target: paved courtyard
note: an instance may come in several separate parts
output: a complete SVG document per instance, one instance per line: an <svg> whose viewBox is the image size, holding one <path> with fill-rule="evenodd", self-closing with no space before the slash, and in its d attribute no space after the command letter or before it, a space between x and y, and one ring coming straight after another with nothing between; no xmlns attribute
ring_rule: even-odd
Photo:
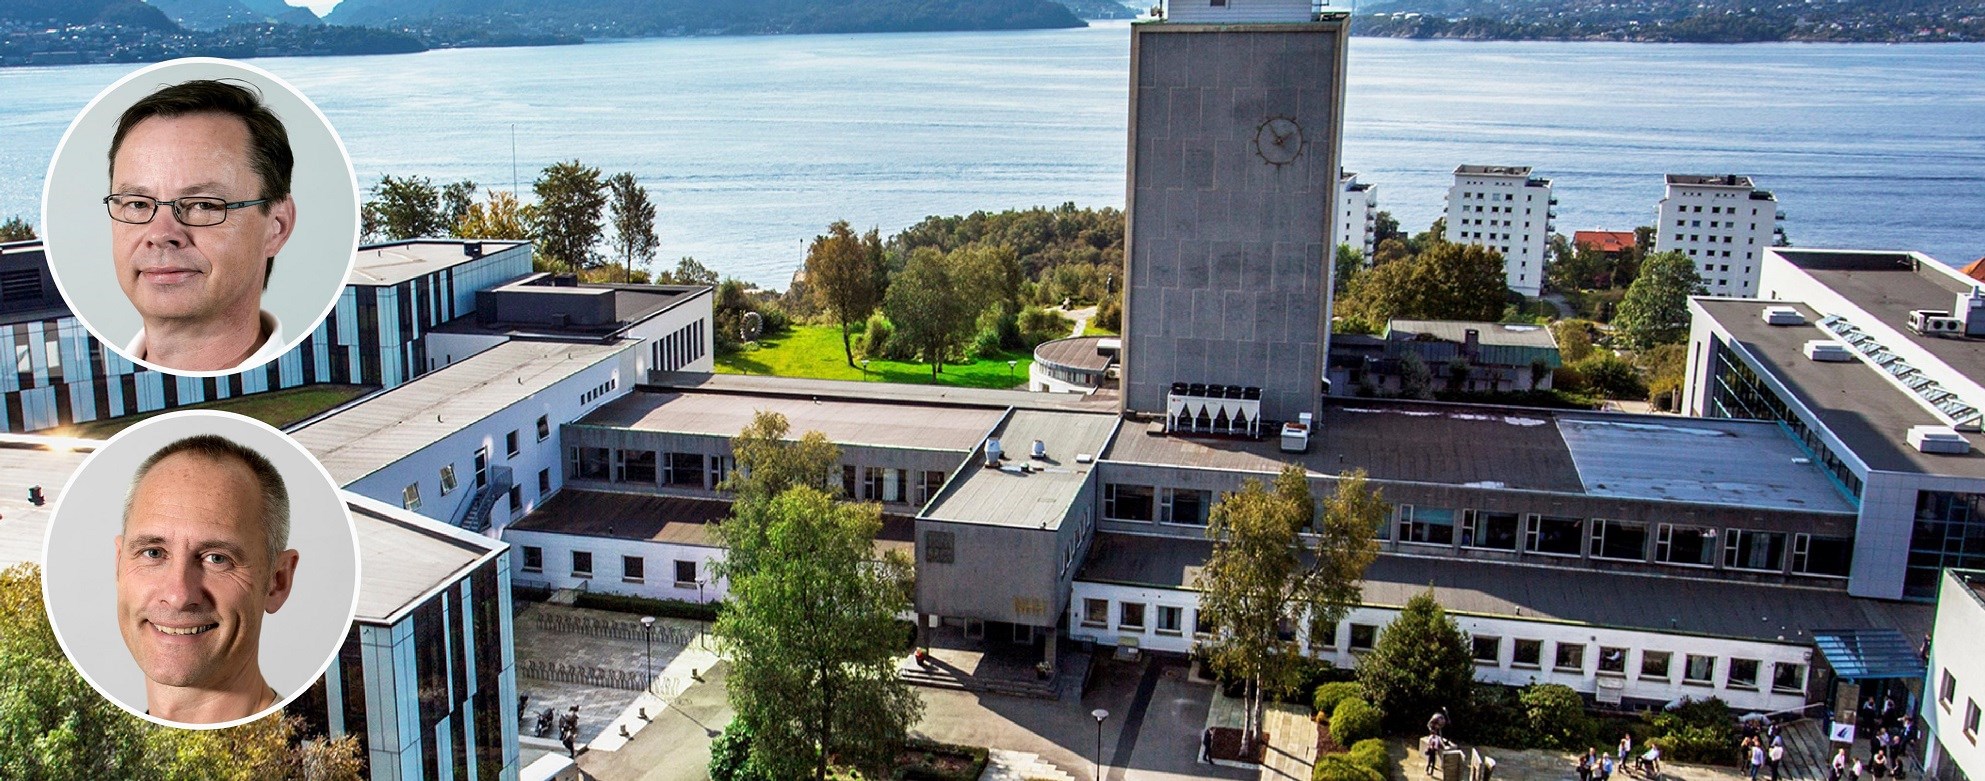
<svg viewBox="0 0 1985 781"><path fill-rule="evenodd" d="M518 692L529 697L519 734L532 739L538 714L550 706L558 714L577 704L580 709L580 743L590 743L608 733L610 726L642 696L642 690L584 682L605 677L596 671L614 671L636 688L649 660L650 647L640 639L638 615L540 603L525 606L514 621L514 642L518 665ZM689 683L686 671L665 674L671 665L699 643L669 642L693 638L706 627L702 622L661 617L657 620L651 652L657 692L666 696L679 691ZM558 737L555 725L545 739L555 742Z"/></svg>

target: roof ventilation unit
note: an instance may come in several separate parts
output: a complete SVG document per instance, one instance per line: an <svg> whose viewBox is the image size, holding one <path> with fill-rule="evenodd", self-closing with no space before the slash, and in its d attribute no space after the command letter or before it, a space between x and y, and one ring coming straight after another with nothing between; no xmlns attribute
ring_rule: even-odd
<svg viewBox="0 0 1985 781"><path fill-rule="evenodd" d="M1002 447L998 438L989 438L984 446L985 468L999 468L1002 455Z"/></svg>
<svg viewBox="0 0 1985 781"><path fill-rule="evenodd" d="M1963 335L1965 328L1964 321L1943 310L1912 310L1909 314L1908 325L1911 330L1920 335Z"/></svg>
<svg viewBox="0 0 1985 781"><path fill-rule="evenodd" d="M1036 460L1042 460L1047 458L1047 453L1046 446L1043 440L1035 439L1032 443L1030 457Z"/></svg>
<svg viewBox="0 0 1985 781"><path fill-rule="evenodd" d="M1953 428L1944 426L1926 425L1919 425L1909 428L1907 436L1907 442L1921 453L1963 455L1970 452L1970 443Z"/></svg>
<svg viewBox="0 0 1985 781"><path fill-rule="evenodd" d="M1828 340L1812 340L1805 343L1804 352L1809 359L1816 362L1847 362L1853 360L1853 355L1846 345L1836 341Z"/></svg>
<svg viewBox="0 0 1985 781"><path fill-rule="evenodd" d="M1762 319L1768 324L1774 326L1782 326L1803 325L1806 321L1804 317L1797 309L1787 306L1766 307L1762 312Z"/></svg>

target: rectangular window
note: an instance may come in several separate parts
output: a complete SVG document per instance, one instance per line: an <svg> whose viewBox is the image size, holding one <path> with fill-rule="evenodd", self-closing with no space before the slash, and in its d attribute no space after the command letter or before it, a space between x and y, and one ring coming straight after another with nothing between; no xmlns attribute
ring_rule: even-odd
<svg viewBox="0 0 1985 781"><path fill-rule="evenodd" d="M1154 489L1150 486L1109 483L1105 485L1104 508L1104 517L1115 520L1150 521L1154 519Z"/></svg>
<svg viewBox="0 0 1985 781"><path fill-rule="evenodd" d="M1495 665L1499 663L1500 658L1501 638L1488 636L1473 636L1471 640L1471 651L1473 660L1479 664Z"/></svg>
<svg viewBox="0 0 1985 781"><path fill-rule="evenodd" d="M1119 629L1128 631L1132 630L1142 631L1145 625L1145 604L1141 603L1124 602L1119 604Z"/></svg>
<svg viewBox="0 0 1985 781"><path fill-rule="evenodd" d="M511 430L505 435L506 458L514 458L519 455L520 451L519 446L519 432L516 430Z"/></svg>
<svg viewBox="0 0 1985 781"><path fill-rule="evenodd" d="M702 489L706 468L704 456L699 453L672 452L667 454L664 466L663 484L671 487L693 489Z"/></svg>
<svg viewBox="0 0 1985 781"><path fill-rule="evenodd" d="M1950 706L1954 704L1956 684L1956 680L1949 670L1945 668L1942 672L1939 688L1938 700L1948 711Z"/></svg>
<svg viewBox="0 0 1985 781"><path fill-rule="evenodd" d="M1408 505L1400 505L1399 541L1430 544L1451 545L1454 541L1454 510L1446 508L1422 507Z"/></svg>
<svg viewBox="0 0 1985 781"><path fill-rule="evenodd" d="M550 434L550 429L548 421L548 416L540 416L536 422L537 439L541 442L548 438Z"/></svg>
<svg viewBox="0 0 1985 781"><path fill-rule="evenodd" d="M543 549L538 546L523 546L523 562L522 569L526 572L543 572Z"/></svg>
<svg viewBox="0 0 1985 781"><path fill-rule="evenodd" d="M1626 648L1600 646L1597 662L1597 670L1598 674L1621 676L1625 675L1628 650Z"/></svg>
<svg viewBox="0 0 1985 781"><path fill-rule="evenodd" d="M1158 606L1157 611L1157 623L1156 630L1159 634L1174 635L1182 634L1182 608L1175 606Z"/></svg>
<svg viewBox="0 0 1985 781"><path fill-rule="evenodd" d="M1479 510L1474 513L1469 529L1464 535L1463 546L1468 547L1512 551L1517 549L1520 530L1520 517L1515 513L1483 511Z"/></svg>
<svg viewBox="0 0 1985 781"><path fill-rule="evenodd" d="M508 508L513 517L517 513L521 511L523 505L522 501L521 486L513 485L506 492L508 503Z"/></svg>
<svg viewBox="0 0 1985 781"><path fill-rule="evenodd" d="M1583 545L1583 519L1550 516L1530 515L1525 546L1527 552L1551 555L1576 556L1581 553Z"/></svg>
<svg viewBox="0 0 1985 781"><path fill-rule="evenodd" d="M651 450L619 450L614 453L622 464L618 481L652 486L656 483L657 471L657 453Z"/></svg>
<svg viewBox="0 0 1985 781"><path fill-rule="evenodd" d="M446 496L450 493L455 490L458 484L454 467L452 463L443 466L440 470L440 479L441 495Z"/></svg>
<svg viewBox="0 0 1985 781"><path fill-rule="evenodd" d="M489 471L488 472L489 459L487 447L481 447L476 450L473 456L473 465L475 473L475 486L479 491L488 485Z"/></svg>
<svg viewBox="0 0 1985 781"><path fill-rule="evenodd" d="M697 563L692 560L675 560L673 564L674 572L674 583L678 586L692 586L697 584L698 580Z"/></svg>
<svg viewBox="0 0 1985 781"><path fill-rule="evenodd" d="M538 477L538 487L540 498L551 491L551 485L549 469L545 468L540 470Z"/></svg>
<svg viewBox="0 0 1985 781"><path fill-rule="evenodd" d="M1310 644L1312 648L1325 649L1335 649L1338 645L1338 622L1333 622L1311 623Z"/></svg>
<svg viewBox="0 0 1985 781"><path fill-rule="evenodd" d="M1159 518L1161 522L1203 526L1207 524L1207 514L1211 501L1211 495L1208 491L1166 488L1160 494L1161 504Z"/></svg>
<svg viewBox="0 0 1985 781"><path fill-rule="evenodd" d="M1774 662L1772 685L1774 692L1783 693L1800 693L1805 690L1806 680L1806 666L1798 663Z"/></svg>
<svg viewBox="0 0 1985 781"><path fill-rule="evenodd" d="M645 561L643 557L623 555L623 581L633 583L642 583L645 578Z"/></svg>
<svg viewBox="0 0 1985 781"><path fill-rule="evenodd" d="M933 530L925 532L925 562L948 564L955 562L955 533L950 531L940 531Z"/></svg>
<svg viewBox="0 0 1985 781"><path fill-rule="evenodd" d="M919 491L917 502L920 506L927 503L937 495L943 485L946 475L943 471L923 471L920 478Z"/></svg>
<svg viewBox="0 0 1985 781"><path fill-rule="evenodd" d="M1108 619L1108 601L1103 599L1085 598L1083 602L1083 617L1082 622L1084 626L1095 627L1106 627Z"/></svg>
<svg viewBox="0 0 1985 781"><path fill-rule="evenodd" d="M592 554L588 551L573 551L571 555L571 576L582 578L589 578L593 575L592 560Z"/></svg>
<svg viewBox="0 0 1985 781"><path fill-rule="evenodd" d="M609 450L605 448L581 447L572 447L568 461L568 479L608 480L609 475Z"/></svg>
<svg viewBox="0 0 1985 781"><path fill-rule="evenodd" d="M1686 656L1684 675L1684 683L1708 685L1713 683L1715 656L1690 654Z"/></svg>
<svg viewBox="0 0 1985 781"><path fill-rule="evenodd" d="M1782 571L1784 567L1787 538L1786 533L1733 529L1725 535L1724 563L1727 568L1767 571Z"/></svg>
<svg viewBox="0 0 1985 781"><path fill-rule="evenodd" d="M1630 561L1645 561L1649 530L1647 524L1595 519L1592 524L1592 540L1591 555L1596 558Z"/></svg>
<svg viewBox="0 0 1985 781"><path fill-rule="evenodd" d="M1737 689L1756 689L1758 684L1758 678L1760 662L1754 659L1732 658L1727 668L1726 679L1726 687Z"/></svg>
<svg viewBox="0 0 1985 781"><path fill-rule="evenodd" d="M1514 641L1512 665L1518 667L1537 668L1541 667L1542 640L1518 639Z"/></svg>
<svg viewBox="0 0 1985 781"><path fill-rule="evenodd" d="M1663 563L1687 566L1709 567L1714 565L1715 543L1716 532L1715 528L1660 523L1657 527L1656 560Z"/></svg>
<svg viewBox="0 0 1985 781"><path fill-rule="evenodd" d="M861 498L857 493L859 486L857 479L858 469L854 464L843 464L841 469L842 485L845 497L851 500L857 500Z"/></svg>
<svg viewBox="0 0 1985 781"><path fill-rule="evenodd" d="M1585 645L1559 642L1555 646L1555 652L1554 669L1558 671L1573 672L1582 672Z"/></svg>
<svg viewBox="0 0 1985 781"><path fill-rule="evenodd" d="M1792 562L1793 571L1802 574L1836 577L1847 577L1850 571L1852 554L1852 539L1847 537L1822 536L1801 533L1795 535Z"/></svg>
<svg viewBox="0 0 1985 781"><path fill-rule="evenodd" d="M1661 651L1643 651L1639 677L1644 679L1659 680L1668 680L1671 674L1672 656L1671 652Z"/></svg>
<svg viewBox="0 0 1985 781"><path fill-rule="evenodd" d="M421 506L421 500L418 482L407 485L403 490L403 508L412 511L418 511Z"/></svg>
<svg viewBox="0 0 1985 781"><path fill-rule="evenodd" d="M707 458L709 477L708 484L714 489L719 489L735 468L735 459L731 456L722 456L712 455Z"/></svg>
<svg viewBox="0 0 1985 781"><path fill-rule="evenodd" d="M1968 740L1976 744L1980 720L1980 709L1974 700L1967 698L1966 712L1963 721L1963 733Z"/></svg>
<svg viewBox="0 0 1985 781"><path fill-rule="evenodd" d="M1349 648L1354 651L1367 651L1374 648L1379 627L1373 625L1353 623L1350 625Z"/></svg>

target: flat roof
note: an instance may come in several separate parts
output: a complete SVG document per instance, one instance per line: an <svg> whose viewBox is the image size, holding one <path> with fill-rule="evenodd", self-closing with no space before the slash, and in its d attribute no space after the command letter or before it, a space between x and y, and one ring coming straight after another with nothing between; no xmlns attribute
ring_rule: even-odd
<svg viewBox="0 0 1985 781"><path fill-rule="evenodd" d="M1929 630L1934 614L1930 605L1852 598L1844 590L1672 576L1618 573L1584 569L1382 554L1366 572L1361 605L1397 608L1432 586L1436 598L1449 612L1663 632L1676 632L1807 645L1814 630L1853 628L1896 629L1914 638ZM1188 589L1212 549L1209 540L1100 532L1077 576L1077 580Z"/></svg>
<svg viewBox="0 0 1985 781"><path fill-rule="evenodd" d="M1117 359L1116 350L1105 353L1098 349L1105 340L1121 342L1119 337L1072 337L1045 342L1035 347L1033 353L1036 361L1048 363L1083 371L1102 371Z"/></svg>
<svg viewBox="0 0 1985 781"><path fill-rule="evenodd" d="M510 530L564 534L709 547L719 546L713 526L729 517L732 503L728 500L579 490L567 488L554 495L552 499L506 528ZM903 515L883 514L883 527L876 537L876 550L900 550L908 553L914 546L914 519Z"/></svg>
<svg viewBox="0 0 1985 781"><path fill-rule="evenodd" d="M463 240L420 239L364 246L358 250L347 284L389 286L411 280L432 272L451 267L520 246L527 246L530 242L498 240L467 241ZM470 244L482 244L482 255L472 257L465 253L464 247Z"/></svg>
<svg viewBox="0 0 1985 781"><path fill-rule="evenodd" d="M1770 250L1942 361L1985 385L1985 338L1922 336L1907 328L1909 313L1917 309L1950 311L1958 295L1979 286L1937 267L1936 261L1904 252L1815 251L1775 248Z"/></svg>
<svg viewBox="0 0 1985 781"><path fill-rule="evenodd" d="M1697 298L1691 300L1729 334L1732 340L1819 418L1821 423L1873 470L1881 471L1985 477L1985 437L1972 433L1961 434L1974 448L1968 455L1937 455L1918 452L1906 442L1908 428L1919 425L1947 425L1910 395L1884 378L1877 368L1859 359L1843 362L1817 362L1804 357L1804 343L1818 339L1837 341L1837 336L1817 326L1821 314L1809 306L1771 301ZM1791 306L1807 318L1804 325L1771 326L1762 320L1764 308Z"/></svg>
<svg viewBox="0 0 1985 781"><path fill-rule="evenodd" d="M797 397L715 392L636 391L601 406L576 422L581 425L731 438L748 426L759 411L777 412L787 419L793 437L817 430L836 444L964 452L973 449L999 422L1004 411L989 408L873 402L829 397Z"/></svg>
<svg viewBox="0 0 1985 781"><path fill-rule="evenodd" d="M1078 463L1078 454L1099 455L1117 428L1118 418L1108 415L1027 410L1016 410L995 434L1001 441L1004 458L1000 469L984 467L982 460L974 458L920 517L936 520L1024 528L1057 529L1074 502L1095 463ZM1038 439L1045 444L1046 458L1036 459L1031 456L1031 444ZM1023 464L1031 471L1019 471Z"/></svg>
<svg viewBox="0 0 1985 781"><path fill-rule="evenodd" d="M1554 349L1558 347L1550 328L1539 325L1464 321L1395 319L1388 322L1386 335L1390 337L1396 332L1411 334L1422 334L1457 343L1465 342L1468 330L1475 330L1480 344Z"/></svg>
<svg viewBox="0 0 1985 781"><path fill-rule="evenodd" d="M973 405L999 409L1012 408L1101 412L1116 414L1119 408L1119 396L1111 388L1088 394L1037 392L900 383L848 381L749 375L678 372L652 374L651 384L672 389L741 392L809 399L813 397L881 401L897 403Z"/></svg>
<svg viewBox="0 0 1985 781"><path fill-rule="evenodd" d="M1753 187L1753 180L1747 176L1731 174L1708 175L1688 174L1667 174L1664 181L1669 185L1714 186L1749 188Z"/></svg>
<svg viewBox="0 0 1985 781"><path fill-rule="evenodd" d="M489 292L504 295L492 309L485 310L479 302L477 312L462 316L432 329L437 332L506 335L528 337L592 336L599 337L616 334L714 290L711 286L692 285L607 284L595 283L557 284L553 274L535 273L492 287ZM564 324L553 323L554 311L561 303L559 296L608 296L613 320L598 322L578 322L568 318ZM527 314L529 319L504 319L503 315ZM497 316L485 323L483 311L493 311Z"/></svg>
<svg viewBox="0 0 1985 781"><path fill-rule="evenodd" d="M49 518L69 478L88 455L87 450L79 450L57 444L42 444L50 441L42 438L0 434L0 570L25 562L41 562ZM28 489L37 485L42 487L46 503L38 507L28 502ZM87 448L93 448L97 442L78 443Z"/></svg>
<svg viewBox="0 0 1985 781"><path fill-rule="evenodd" d="M1465 164L1457 167L1454 173L1458 175L1490 175L1527 177L1533 169L1529 166L1510 166L1476 165Z"/></svg>
<svg viewBox="0 0 1985 781"><path fill-rule="evenodd" d="M394 388L378 393L291 432L292 436L314 454L341 485L348 485L484 418L639 344L628 339L602 345L512 340Z"/></svg>
<svg viewBox="0 0 1985 781"><path fill-rule="evenodd" d="M1113 461L1275 473L1288 463L1298 463L1315 474L1333 474L1363 467L1372 479L1482 488L1547 491L1604 497L1848 513L1855 512L1817 465L1796 463L1808 455L1775 424L1757 421L1713 420L1669 416L1351 399L1328 399L1309 454L1281 453L1278 441L1188 437L1148 433L1147 424L1129 424L1105 457Z"/></svg>

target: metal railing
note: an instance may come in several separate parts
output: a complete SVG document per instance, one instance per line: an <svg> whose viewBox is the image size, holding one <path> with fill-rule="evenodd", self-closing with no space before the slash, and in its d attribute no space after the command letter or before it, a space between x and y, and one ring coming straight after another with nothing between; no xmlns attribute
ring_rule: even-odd
<svg viewBox="0 0 1985 781"><path fill-rule="evenodd" d="M656 644L685 647L693 643L698 633L688 628L657 623L651 630L643 627L638 621L626 621L582 615L540 614L534 618L537 628L544 631L620 640L641 641L651 637Z"/></svg>

